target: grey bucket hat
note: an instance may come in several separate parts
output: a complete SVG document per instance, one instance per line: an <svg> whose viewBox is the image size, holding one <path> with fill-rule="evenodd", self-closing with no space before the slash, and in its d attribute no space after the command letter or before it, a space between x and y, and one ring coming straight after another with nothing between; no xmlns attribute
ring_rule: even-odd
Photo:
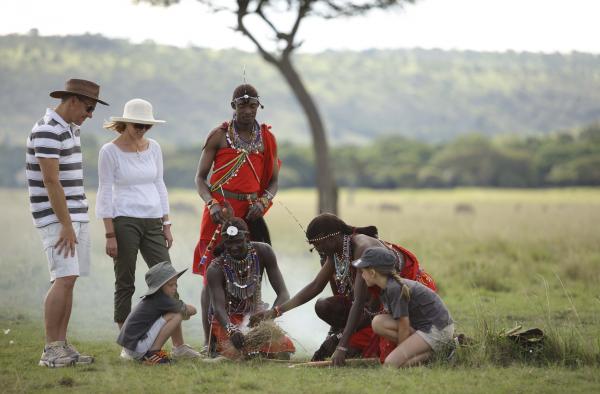
<svg viewBox="0 0 600 394"><path fill-rule="evenodd" d="M352 263L354 267L359 268L374 268L391 269L395 267L396 263L396 258L395 254L388 249L384 247L370 247L365 250L360 258L356 260Z"/></svg>
<svg viewBox="0 0 600 394"><path fill-rule="evenodd" d="M151 295L155 293L165 284L170 280L175 277L180 277L187 269L177 272L174 268L170 262L166 261L157 264L150 268L145 275L145 280L148 286L148 290L141 298Z"/></svg>

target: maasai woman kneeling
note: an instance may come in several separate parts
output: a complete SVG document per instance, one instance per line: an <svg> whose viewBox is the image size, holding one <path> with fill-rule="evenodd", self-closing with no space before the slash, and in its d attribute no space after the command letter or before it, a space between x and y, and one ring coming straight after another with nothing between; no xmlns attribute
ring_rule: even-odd
<svg viewBox="0 0 600 394"><path fill-rule="evenodd" d="M448 310L439 296L430 289L418 282L401 278L396 270L396 259L394 255L389 249L378 247L372 247L365 250L360 259L352 263L359 271L368 286L376 286L381 289L381 297L387 313L378 315L373 319L372 326L375 333L397 344L395 348L384 360L385 365L397 367L407 367L416 365L427 360L436 352L447 350L453 345L454 324Z"/></svg>
<svg viewBox="0 0 600 394"><path fill-rule="evenodd" d="M417 258L409 251L401 247L377 239L377 228L373 226L357 228L348 225L335 215L324 213L313 219L308 226L306 233L308 240L321 256L322 268L314 279L290 300L268 311L262 312L253 316L252 323L265 318L274 318L317 297L330 282L334 296L318 300L315 305L316 314L332 327L326 339L311 360L316 361L332 356L333 365L343 365L347 356L373 357L385 351L386 346L380 343L379 338L372 333L371 324L374 315L380 312L381 306L377 291L371 294L361 276L356 274L356 270L350 262L358 259L367 248L373 246L386 247L394 254L397 268L403 277L420 281L435 290L435 285L430 276L420 269Z"/></svg>
<svg viewBox="0 0 600 394"><path fill-rule="evenodd" d="M289 299L289 294L278 266L274 252L268 244L260 242L250 242L247 224L240 218L233 217L222 225L222 244L214 250L215 258L207 270L208 290L211 303L211 336L210 341L216 344L216 351L229 358L239 358L258 353L271 357L287 357L295 351L294 345L286 335L274 335L260 344L245 344L244 330L247 332L247 322L250 314L266 309L267 305L261 301L261 281L263 273L266 270L269 281L277 296L273 304L277 306Z"/></svg>

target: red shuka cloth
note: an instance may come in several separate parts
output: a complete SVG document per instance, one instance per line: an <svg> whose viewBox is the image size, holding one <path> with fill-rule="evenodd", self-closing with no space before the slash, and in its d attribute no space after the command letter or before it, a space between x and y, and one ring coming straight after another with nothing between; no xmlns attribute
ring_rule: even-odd
<svg viewBox="0 0 600 394"><path fill-rule="evenodd" d="M274 354L284 352L295 353L295 348L290 338L285 335L275 342L268 341L261 346L260 352L268 354ZM229 341L229 337L225 328L223 328L216 318L213 318L211 332L216 339L217 343L217 351L227 358L234 358L236 354L229 354L226 350L225 344ZM243 321L244 315L242 314L233 314L229 316L230 320L233 324L238 325Z"/></svg>
<svg viewBox="0 0 600 394"><path fill-rule="evenodd" d="M277 157L277 147L275 137L270 131L271 126L262 123L261 130L264 150L260 153L252 153L248 156L252 166L245 162L239 169L237 175L232 177L222 188L230 192L247 194L256 193L261 197L271 180L275 161ZM208 253L204 265L199 263L215 231L217 226L211 219L208 209L204 207L200 229L200 239L195 248L193 260L193 273L204 275L213 257L212 253ZM217 151L214 162L213 168L218 169L237 157L239 153L233 148L222 148ZM248 214L249 204L248 200L227 199L234 211L234 216L243 218ZM211 175L210 184L216 183L231 166ZM219 190L212 192L213 197L221 203L224 199ZM224 123L220 129L226 132L228 124ZM215 246L220 242L220 233L216 239Z"/></svg>

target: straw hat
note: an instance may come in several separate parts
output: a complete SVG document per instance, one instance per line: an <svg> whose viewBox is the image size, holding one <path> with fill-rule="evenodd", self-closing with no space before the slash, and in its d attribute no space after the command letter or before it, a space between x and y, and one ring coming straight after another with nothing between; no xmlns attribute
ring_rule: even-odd
<svg viewBox="0 0 600 394"><path fill-rule="evenodd" d="M110 117L110 122L122 122L146 124L151 125L163 123L166 121L154 119L153 108L150 102L137 98L127 102L124 107L123 116L119 117Z"/></svg>
<svg viewBox="0 0 600 394"><path fill-rule="evenodd" d="M141 298L151 295L155 293L165 284L170 280L175 277L180 277L187 269L187 268L179 272L174 269L170 262L166 261L157 264L150 268L145 275L145 279L148 286L148 290Z"/></svg>
<svg viewBox="0 0 600 394"><path fill-rule="evenodd" d="M65 84L65 90L57 90L50 93L50 96L54 98L61 98L66 95L70 94L74 94L80 96L86 97L95 101L101 104L109 106L109 104L98 98L99 94L100 86L93 82L81 79L69 79Z"/></svg>

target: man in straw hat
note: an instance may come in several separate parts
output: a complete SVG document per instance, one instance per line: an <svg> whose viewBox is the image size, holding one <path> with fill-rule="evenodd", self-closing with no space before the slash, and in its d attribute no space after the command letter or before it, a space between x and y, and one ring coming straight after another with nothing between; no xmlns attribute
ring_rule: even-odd
<svg viewBox="0 0 600 394"><path fill-rule="evenodd" d="M269 306L261 300L261 281L265 270L276 297L274 303L276 311L280 304L289 299L289 294L272 249L268 244L260 242L250 242L247 224L240 218L233 217L225 221L221 231L222 243L215 250L215 258L207 271L208 287L212 307L211 326L211 345L216 351L229 358L237 358L249 352L263 354L270 357L279 356L288 356L296 350L293 344L283 332L275 327L271 333L257 343L246 343L243 331L247 331L248 316ZM276 329L280 335L275 334Z"/></svg>
<svg viewBox="0 0 600 394"><path fill-rule="evenodd" d="M167 364L172 361L162 349L162 347L170 337L175 347L172 353L172 358L178 358L178 350L190 348L184 343L181 325L182 320L187 320L196 313L196 308L176 298L177 290L177 280L187 269L176 271L170 262L162 262L155 265L146 273L145 278L149 290L142 296L142 300L127 317L118 337L117 342L131 358L138 360L148 365ZM191 356L185 352L185 359Z"/></svg>
<svg viewBox="0 0 600 394"><path fill-rule="evenodd" d="M87 118L91 118L97 103L109 105L98 97L100 88L96 83L80 79L69 79L65 85L65 89L51 92L49 96L62 100L55 110L47 109L45 114L33 127L27 139L26 172L29 189L30 206L34 224L38 228L49 265L51 285L44 303L46 342L39 366L56 367L93 362L93 357L81 355L67 340L67 329L72 308L74 284L78 276L88 274L90 259L90 242L88 226L88 205L83 186L82 158L80 142L80 127Z"/></svg>

